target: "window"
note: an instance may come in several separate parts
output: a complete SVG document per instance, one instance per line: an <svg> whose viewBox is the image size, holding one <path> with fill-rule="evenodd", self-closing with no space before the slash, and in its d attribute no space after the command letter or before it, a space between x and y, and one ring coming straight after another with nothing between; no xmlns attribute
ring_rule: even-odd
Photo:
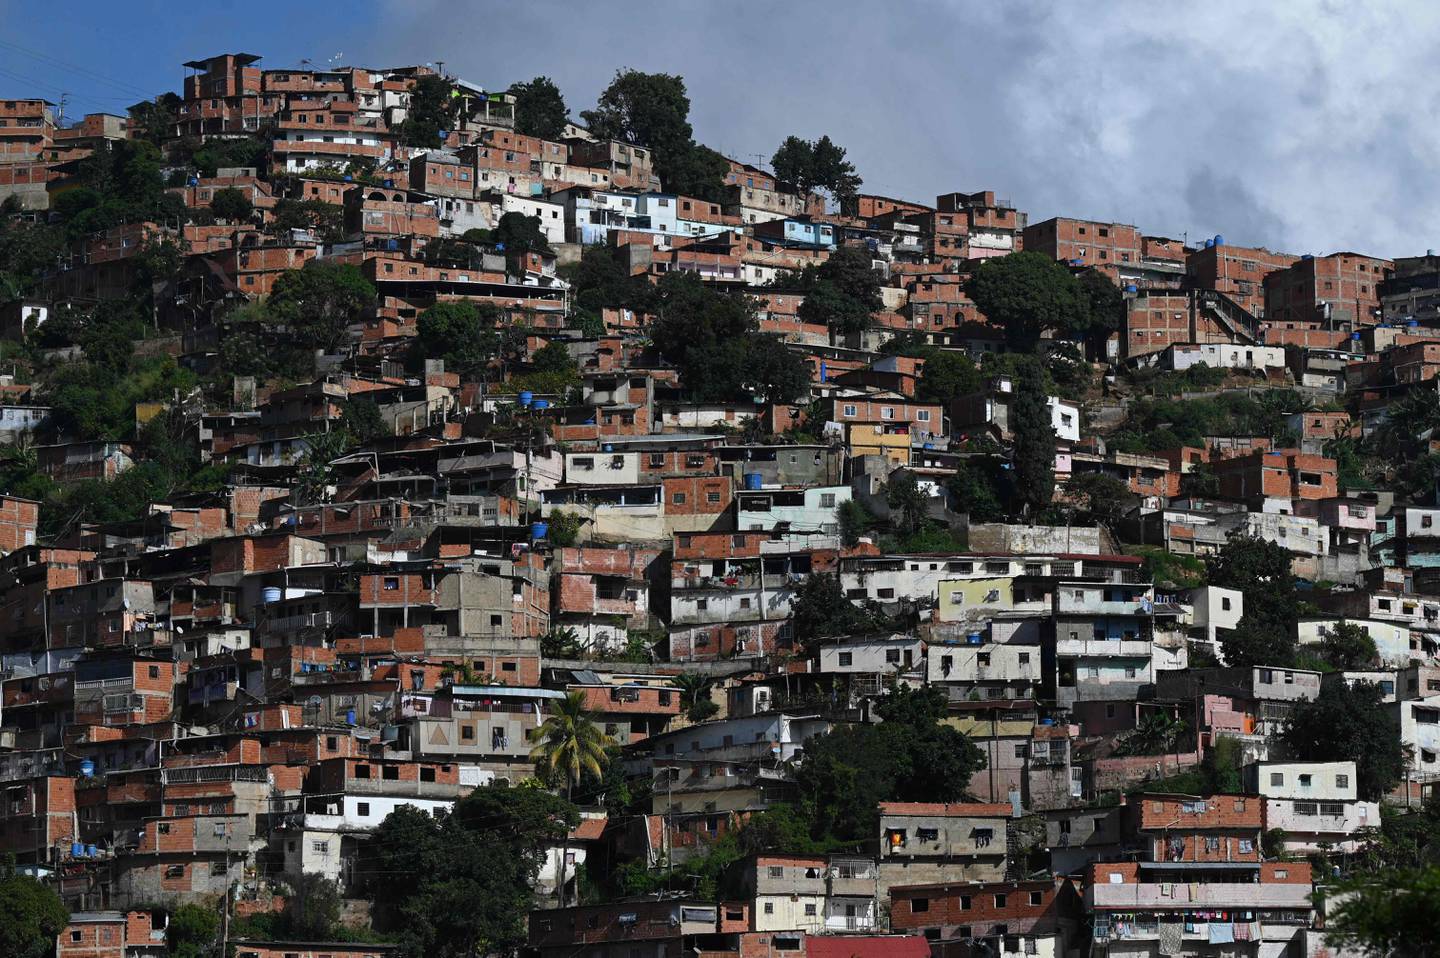
<svg viewBox="0 0 1440 958"><path fill-rule="evenodd" d="M1230 611L1232 607L1232 601L1230 597L1226 596L1221 596L1221 606L1223 611Z"/></svg>
<svg viewBox="0 0 1440 958"><path fill-rule="evenodd" d="M922 409L917 411L917 421L924 422L930 421L930 411L928 410Z"/></svg>
<svg viewBox="0 0 1440 958"><path fill-rule="evenodd" d="M847 404L843 406L842 415L846 417L853 417L857 415L856 405Z"/></svg>
<svg viewBox="0 0 1440 958"><path fill-rule="evenodd" d="M1335 783L1337 788L1349 788L1349 778L1348 774L1337 774L1336 776Z"/></svg>
<svg viewBox="0 0 1440 958"><path fill-rule="evenodd" d="M329 845L328 841L321 840L323 841L312 841L312 852L318 854L327 855Z"/></svg>
<svg viewBox="0 0 1440 958"><path fill-rule="evenodd" d="M159 666L153 665L148 667L148 677L152 679L158 679L160 676L160 670ZM111 631L116 631L113 627Z"/></svg>
<svg viewBox="0 0 1440 958"><path fill-rule="evenodd" d="M923 913L928 912L930 903L928 898L913 898L911 901L911 909L912 913Z"/></svg>
<svg viewBox="0 0 1440 958"><path fill-rule="evenodd" d="M1299 786L1302 788L1309 788L1312 784L1312 775L1308 774L1299 774Z"/></svg>
<svg viewBox="0 0 1440 958"><path fill-rule="evenodd" d="M1038 891L1033 891L1029 893L1029 904L1032 906L1040 906L1043 902L1043 893Z"/></svg>
<svg viewBox="0 0 1440 958"><path fill-rule="evenodd" d="M82 939L82 931L76 930L71 932L71 941L74 943L79 943Z"/></svg>
<svg viewBox="0 0 1440 958"><path fill-rule="evenodd" d="M816 915L816 905L813 903L807 903L804 907L804 914L807 916L812 916Z"/></svg>
<svg viewBox="0 0 1440 958"><path fill-rule="evenodd" d="M848 666L852 665L853 659L853 654L850 652L840 652L838 655L838 664L841 666Z"/></svg>
<svg viewBox="0 0 1440 958"><path fill-rule="evenodd" d="M994 897L994 905L996 909L1002 909L1006 907L1007 897L1005 894L996 894Z"/></svg>
<svg viewBox="0 0 1440 958"><path fill-rule="evenodd" d="M473 741L475 738L475 727L466 725L468 726L462 726L460 730L461 734L461 739L467 741Z"/></svg>
<svg viewBox="0 0 1440 958"><path fill-rule="evenodd" d="M820 504L822 508L834 508L836 504L836 495L833 493L822 493Z"/></svg>
<svg viewBox="0 0 1440 958"><path fill-rule="evenodd" d="M1272 772L1270 775L1270 785L1274 787L1284 786L1284 777L1283 773L1277 772Z"/></svg>
<svg viewBox="0 0 1440 958"><path fill-rule="evenodd" d="M434 768L426 767L419 768L419 778L421 782L436 782L436 772Z"/></svg>
<svg viewBox="0 0 1440 958"><path fill-rule="evenodd" d="M917 828L916 833L917 841L926 842L937 842L939 839L939 833L938 828Z"/></svg>
<svg viewBox="0 0 1440 958"><path fill-rule="evenodd" d="M1026 743L1016 743L1014 746L1014 757L1018 759L1023 759L1026 754Z"/></svg>
<svg viewBox="0 0 1440 958"><path fill-rule="evenodd" d="M718 492L707 492L707 502L711 504L717 504L721 502L721 494Z"/></svg>
<svg viewBox="0 0 1440 958"><path fill-rule="evenodd" d="M770 879L778 879L783 878L784 871L783 866L768 866L767 874Z"/></svg>
<svg viewBox="0 0 1440 958"><path fill-rule="evenodd" d="M355 773L354 777L358 779L369 779L371 776L371 768L367 765L357 765L355 768Z"/></svg>
<svg viewBox="0 0 1440 958"><path fill-rule="evenodd" d="M772 915L774 912L774 907L772 902L765 902L763 906L763 913L767 915Z"/></svg>
<svg viewBox="0 0 1440 958"><path fill-rule="evenodd" d="M362 818L369 817L370 813L370 803L362 802L357 804L357 815Z"/></svg>
<svg viewBox="0 0 1440 958"><path fill-rule="evenodd" d="M1317 814L1317 804L1313 802L1296 802L1294 805L1294 811L1296 815L1305 816L1313 816Z"/></svg>
<svg viewBox="0 0 1440 958"><path fill-rule="evenodd" d="M963 895L960 898L960 908L963 910L969 910L972 906L971 896ZM968 937L967 933L964 937Z"/></svg>
<svg viewBox="0 0 1440 958"><path fill-rule="evenodd" d="M686 494L683 492L675 492L672 496L672 502L677 505L686 503Z"/></svg>
<svg viewBox="0 0 1440 958"><path fill-rule="evenodd" d="M1022 665L1026 665L1030 664L1031 656L1029 652L1018 653L1018 664Z"/></svg>
<svg viewBox="0 0 1440 958"><path fill-rule="evenodd" d="M696 605L697 611L704 611L708 609L708 599L701 598L696 600Z"/></svg>
<svg viewBox="0 0 1440 958"><path fill-rule="evenodd" d="M383 591L395 591L399 589L399 581L398 577L385 577L383 584Z"/></svg>
<svg viewBox="0 0 1440 958"><path fill-rule="evenodd" d="M896 649L888 649L885 653L885 659L887 663L899 663L901 658L900 650Z"/></svg>

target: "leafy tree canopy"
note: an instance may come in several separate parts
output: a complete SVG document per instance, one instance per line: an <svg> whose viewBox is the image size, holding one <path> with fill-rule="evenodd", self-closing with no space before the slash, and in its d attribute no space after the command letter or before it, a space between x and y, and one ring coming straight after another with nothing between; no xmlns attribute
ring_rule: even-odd
<svg viewBox="0 0 1440 958"><path fill-rule="evenodd" d="M1012 255L985 259L967 284L967 293L987 319L1004 329L1009 347L1018 352L1032 352L1044 333L1080 329L1089 324L1089 301L1079 282L1064 265L1040 253L1023 251Z"/></svg>
<svg viewBox="0 0 1440 958"><path fill-rule="evenodd" d="M557 85L547 76L540 76L528 81L513 85L509 91L515 98L515 129L519 134L550 140L558 140L563 136L568 119L568 112L561 92Z"/></svg>
<svg viewBox="0 0 1440 958"><path fill-rule="evenodd" d="M1404 775L1405 761L1398 719L1393 711L1385 706L1383 692L1377 684L1366 682L1324 684L1314 701L1298 701L1279 737L1279 743L1290 757L1299 761L1354 761L1357 765L1357 792L1363 800L1376 801L1397 785Z"/></svg>
<svg viewBox="0 0 1440 958"><path fill-rule="evenodd" d="M287 325L300 344L307 347L333 351L345 342L349 326L364 319L367 310L374 305L377 293L373 284L363 276L358 267L348 264L313 261L301 269L287 271L277 279L268 305L272 314Z"/></svg>

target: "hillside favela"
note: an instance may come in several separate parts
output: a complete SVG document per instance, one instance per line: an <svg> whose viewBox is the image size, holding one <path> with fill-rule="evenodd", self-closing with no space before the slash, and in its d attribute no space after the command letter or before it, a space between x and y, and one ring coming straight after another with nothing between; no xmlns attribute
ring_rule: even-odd
<svg viewBox="0 0 1440 958"><path fill-rule="evenodd" d="M942 192L900 196L867 183L856 135L776 130L761 153L735 155L703 144L699 105L725 95L618 50L584 97L548 77L451 67L262 59L219 34L192 59L155 66L178 85L88 111L42 67L76 59L57 45L30 58L0 42L0 956L20 958L1402 958L1440 954L1440 262L1435 250L1266 249L1244 219L1222 236L1077 209L1028 213L1026 196L973 178L960 155Z"/></svg>

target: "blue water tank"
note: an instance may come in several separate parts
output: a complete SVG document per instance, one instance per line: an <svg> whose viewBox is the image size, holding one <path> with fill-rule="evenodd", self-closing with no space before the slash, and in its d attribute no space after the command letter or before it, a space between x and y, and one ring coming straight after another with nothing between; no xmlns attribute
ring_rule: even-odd
<svg viewBox="0 0 1440 958"><path fill-rule="evenodd" d="M356 712L352 709L348 709L345 714L345 720L347 724L352 726L356 724Z"/></svg>
<svg viewBox="0 0 1440 958"><path fill-rule="evenodd" d="M533 393L529 391L521 391L518 395L519 406L526 407L530 406L533 400Z"/></svg>
<svg viewBox="0 0 1440 958"><path fill-rule="evenodd" d="M1217 234L1214 238L1214 246L1223 246L1225 241L1223 235Z"/></svg>
<svg viewBox="0 0 1440 958"><path fill-rule="evenodd" d="M386 239L386 250L394 252L399 250L399 240L394 238Z"/></svg>
<svg viewBox="0 0 1440 958"><path fill-rule="evenodd" d="M389 178L384 180L384 184L386 188L394 188L394 180Z"/></svg>
<svg viewBox="0 0 1440 958"><path fill-rule="evenodd" d="M449 134L449 130L441 130L437 131L440 138L443 141L447 139Z"/></svg>
<svg viewBox="0 0 1440 958"><path fill-rule="evenodd" d="M1127 284L1124 288L1125 293L1138 293L1138 287L1134 284Z"/></svg>
<svg viewBox="0 0 1440 958"><path fill-rule="evenodd" d="M928 450L934 450L934 444L926 441L923 445L923 449Z"/></svg>
<svg viewBox="0 0 1440 958"><path fill-rule="evenodd" d="M977 632L972 632L967 635L967 644L972 645L979 645L983 644L983 637L981 633Z"/></svg>
<svg viewBox="0 0 1440 958"><path fill-rule="evenodd" d="M344 177L344 182L353 182L353 176L347 173Z"/></svg>
<svg viewBox="0 0 1440 958"><path fill-rule="evenodd" d="M828 367L826 362L822 360L819 367L819 378L821 382L827 382Z"/></svg>
<svg viewBox="0 0 1440 958"><path fill-rule="evenodd" d="M95 762L88 758L81 761L80 766L80 771L83 776L88 777L93 777L96 770Z"/></svg>
<svg viewBox="0 0 1440 958"><path fill-rule="evenodd" d="M1301 259L1303 261L1309 261L1314 259L1313 254L1302 254Z"/></svg>
<svg viewBox="0 0 1440 958"><path fill-rule="evenodd" d="M96 845L90 844L85 847L87 857L96 858L98 857L98 849Z"/></svg>
<svg viewBox="0 0 1440 958"><path fill-rule="evenodd" d="M1040 724L1043 726L1054 726L1054 719L1049 717L1041 718Z"/></svg>
<svg viewBox="0 0 1440 958"><path fill-rule="evenodd" d="M763 488L763 478L761 474L755 473L745 473L743 476L743 482L745 490L759 490Z"/></svg>
<svg viewBox="0 0 1440 958"><path fill-rule="evenodd" d="M262 599L265 604L272 604L280 602L283 594L281 588L272 586L267 586L262 589Z"/></svg>
<svg viewBox="0 0 1440 958"><path fill-rule="evenodd" d="M1414 328L1419 326L1418 320L1412 320L1407 321L1407 327Z"/></svg>
<svg viewBox="0 0 1440 958"><path fill-rule="evenodd" d="M71 848L71 854L73 858L77 858L84 857L85 847L82 843L72 843Z"/></svg>
<svg viewBox="0 0 1440 958"><path fill-rule="evenodd" d="M544 410L549 408L550 403L544 399L535 399L532 408L538 411Z"/></svg>
<svg viewBox="0 0 1440 958"><path fill-rule="evenodd" d="M543 521L539 521L531 523L531 536L532 540L540 540L545 539L548 535L548 523Z"/></svg>
<svg viewBox="0 0 1440 958"><path fill-rule="evenodd" d="M1358 341L1362 338L1360 333L1352 333L1350 338L1354 341Z"/></svg>
<svg viewBox="0 0 1440 958"><path fill-rule="evenodd" d="M1215 244L1214 240L1207 238L1204 244L1205 248L1212 248Z"/></svg>
<svg viewBox="0 0 1440 958"><path fill-rule="evenodd" d="M602 447L602 452L609 453L613 451L613 444L603 444Z"/></svg>

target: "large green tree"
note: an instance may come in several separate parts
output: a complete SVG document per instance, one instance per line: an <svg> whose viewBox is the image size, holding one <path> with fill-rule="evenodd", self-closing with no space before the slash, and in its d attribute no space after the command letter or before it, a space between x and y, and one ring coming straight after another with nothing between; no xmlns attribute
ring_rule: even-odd
<svg viewBox="0 0 1440 958"><path fill-rule="evenodd" d="M1019 352L1032 352L1044 333L1083 327L1088 321L1089 302L1079 283L1064 265L1040 253L1024 251L984 260L967 283L967 293L989 322L1003 328L1009 347Z"/></svg>
<svg viewBox="0 0 1440 958"><path fill-rule="evenodd" d="M287 326L298 343L306 347L333 351L345 342L349 327L363 320L376 301L376 288L353 264L313 261L301 269L287 271L277 279L268 304L271 314Z"/></svg>
<svg viewBox="0 0 1440 958"><path fill-rule="evenodd" d="M797 311L798 318L807 323L829 326L838 332L848 334L859 332L869 325L871 313L881 308L883 304L880 293L880 274L874 270L868 251L853 247L841 247L833 252L824 263L788 277L787 282L804 293L805 297Z"/></svg>
<svg viewBox="0 0 1440 958"><path fill-rule="evenodd" d="M572 804L539 788L490 785L475 789L448 811L425 812L413 806L400 806L379 825L356 874L370 891L379 927L395 936L404 958L474 958L478 955L509 953L525 943L526 918L534 903L532 890L549 848L562 841L579 822L579 813Z"/></svg>
<svg viewBox="0 0 1440 958"><path fill-rule="evenodd" d="M1370 958L1429 958L1440 953L1440 867L1432 864L1426 867L1365 876L1327 887L1324 892L1327 898L1335 897L1340 902L1328 911L1324 936L1327 945Z"/></svg>
<svg viewBox="0 0 1440 958"><path fill-rule="evenodd" d="M48 958L53 954L57 937L69 921L69 915L56 892L32 878L14 873L14 856L7 856L6 862L0 863L0 953L10 958Z"/></svg>
<svg viewBox="0 0 1440 958"><path fill-rule="evenodd" d="M856 605L846 595L837 575L825 573L811 574L796 593L791 614L792 634L796 643L803 647L812 648L824 639L837 638L868 632L880 627L885 621L878 609Z"/></svg>
<svg viewBox="0 0 1440 958"><path fill-rule="evenodd" d="M729 168L722 156L694 142L689 116L690 103L683 76L658 73L649 73L629 69L618 71L613 81L599 97L595 109L582 112L581 117L595 136L646 146L652 151L655 169L667 191L718 201L723 190L723 177Z"/></svg>
<svg viewBox="0 0 1440 958"><path fill-rule="evenodd" d="M411 88L408 108L399 130L400 141L403 145L412 147L435 148L442 146L441 132L454 129L458 99L451 96L453 86L449 81L439 75L427 75L417 79Z"/></svg>
<svg viewBox="0 0 1440 958"><path fill-rule="evenodd" d="M1016 494L1020 503L1033 514L1048 507L1054 499L1054 464L1056 452L1056 438L1044 383L1043 371L1038 361L1032 358L1018 369L1009 411L1009 422L1014 437L1012 457Z"/></svg>
<svg viewBox="0 0 1440 958"><path fill-rule="evenodd" d="M777 178L803 196L815 188L827 190L837 202L844 202L856 194L862 182L853 164L846 159L846 151L826 136L812 142L792 135L787 137L772 157L771 164Z"/></svg>
<svg viewBox="0 0 1440 958"><path fill-rule="evenodd" d="M943 690L933 686L914 691L898 684L877 702L876 710L882 721L878 724L841 725L805 743L805 760L796 773L797 784L811 821L812 836L871 841L876 835L879 802L954 802L966 798L972 776L986 767L985 754L955 728L940 723L947 713Z"/></svg>
<svg viewBox="0 0 1440 958"><path fill-rule="evenodd" d="M428 308L421 314L417 322L418 346L427 358L439 358L445 361L447 369L468 378L478 377L500 349L500 338L495 329L499 311L492 303L478 304L466 301L442 301Z"/></svg>
<svg viewBox="0 0 1440 958"><path fill-rule="evenodd" d="M962 352L926 347L919 352L924 361L916 387L916 398L923 401L936 402L948 407L953 400L979 391L984 381L982 374L970 357Z"/></svg>
<svg viewBox="0 0 1440 958"><path fill-rule="evenodd" d="M1280 746L1294 760L1312 762L1354 761L1357 766L1357 791L1363 800L1377 801L1398 784L1404 776L1406 763L1398 719L1394 711L1386 707L1382 690L1377 684L1366 682L1325 683L1314 700L1298 702L1278 736Z"/></svg>
<svg viewBox="0 0 1440 958"><path fill-rule="evenodd" d="M1236 629L1223 633L1220 642L1226 664L1235 667L1284 666L1293 662L1295 652L1296 601L1290 555L1286 550L1272 542L1248 535L1237 535L1230 538L1220 550L1206 559L1207 581L1210 585L1240 590L1243 594L1243 615Z"/></svg>
<svg viewBox="0 0 1440 958"><path fill-rule="evenodd" d="M1077 316L1077 320L1065 330L1072 336L1084 340L1090 358L1103 358L1105 341L1114 333L1124 328L1127 308L1123 293L1105 272L1092 268L1080 273L1078 283L1087 303L1083 317Z"/></svg>
<svg viewBox="0 0 1440 958"><path fill-rule="evenodd" d="M560 88L548 76L540 76L528 81L513 85L509 91L515 98L515 130L521 134L549 140L558 140L563 136L568 119L568 113Z"/></svg>
<svg viewBox="0 0 1440 958"><path fill-rule="evenodd" d="M1323 635L1320 645L1320 654L1325 661L1338 670L1361 670L1376 667L1380 661L1375 641L1363 627L1355 623L1341 621L1328 628Z"/></svg>
<svg viewBox="0 0 1440 958"><path fill-rule="evenodd" d="M192 903L187 903L178 907L170 916L166 930L166 939L170 958L214 958L218 950L220 933L220 915L216 909Z"/></svg>

